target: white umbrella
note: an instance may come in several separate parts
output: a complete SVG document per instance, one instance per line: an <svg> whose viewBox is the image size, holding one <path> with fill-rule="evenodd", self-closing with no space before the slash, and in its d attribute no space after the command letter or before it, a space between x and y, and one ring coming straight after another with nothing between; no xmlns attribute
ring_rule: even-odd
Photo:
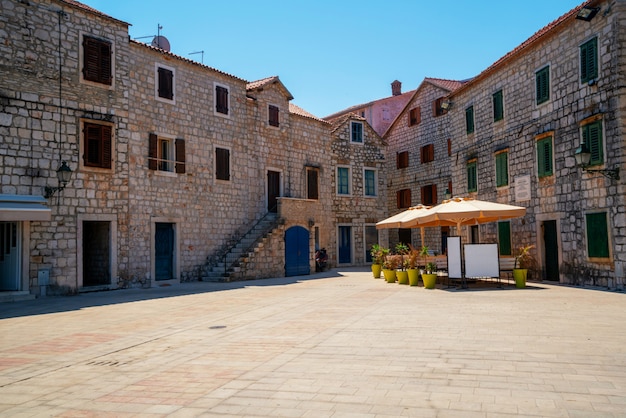
<svg viewBox="0 0 626 418"><path fill-rule="evenodd" d="M376 224L376 229L406 228L404 224L411 221L415 219L422 213L431 207L420 204L415 206L411 207L406 210L381 221ZM424 246L424 228L420 226L421 234L422 246Z"/></svg>

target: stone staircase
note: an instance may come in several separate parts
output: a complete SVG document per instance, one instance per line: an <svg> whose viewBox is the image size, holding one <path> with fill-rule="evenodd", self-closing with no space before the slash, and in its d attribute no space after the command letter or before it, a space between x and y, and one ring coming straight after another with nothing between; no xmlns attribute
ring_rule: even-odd
<svg viewBox="0 0 626 418"><path fill-rule="evenodd" d="M204 265L202 269L201 280L211 282L227 282L241 280L246 280L244 269L242 269L242 265L246 263L249 257L259 250L264 245L265 241L282 222L276 213L269 212L246 233L238 240L236 244L220 255L215 256Z"/></svg>

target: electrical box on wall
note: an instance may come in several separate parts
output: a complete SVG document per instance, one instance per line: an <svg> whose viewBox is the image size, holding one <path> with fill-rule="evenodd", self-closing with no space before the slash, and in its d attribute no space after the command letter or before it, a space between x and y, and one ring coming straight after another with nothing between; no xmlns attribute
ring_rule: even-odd
<svg viewBox="0 0 626 418"><path fill-rule="evenodd" d="M46 286L49 285L49 281L50 271L49 269L43 269L38 271L38 285L42 286Z"/></svg>

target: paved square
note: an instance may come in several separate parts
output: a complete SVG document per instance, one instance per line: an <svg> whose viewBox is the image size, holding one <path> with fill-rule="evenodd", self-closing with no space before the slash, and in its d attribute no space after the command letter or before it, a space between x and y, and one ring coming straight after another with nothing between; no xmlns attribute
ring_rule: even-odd
<svg viewBox="0 0 626 418"><path fill-rule="evenodd" d="M78 417L105 416L128 417L256 416L261 417L500 417L512 416L545 417L626 417L626 297L625 293L532 283L525 289L487 287L465 291L416 288L373 279L363 268L298 277L224 284L192 283L163 288L112 291L0 305L0 416L22 417L43 416Z"/></svg>

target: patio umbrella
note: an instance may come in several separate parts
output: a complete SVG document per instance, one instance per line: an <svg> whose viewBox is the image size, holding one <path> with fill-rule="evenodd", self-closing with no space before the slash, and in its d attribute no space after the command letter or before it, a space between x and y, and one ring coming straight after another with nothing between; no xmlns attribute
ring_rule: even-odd
<svg viewBox="0 0 626 418"><path fill-rule="evenodd" d="M400 224L404 228L435 226L456 226L459 233L461 225L473 225L492 222L524 216L526 212L526 208L522 207L492 202L477 200L470 198L454 198L445 200L440 204L424 211L420 211L419 216Z"/></svg>
<svg viewBox="0 0 626 418"><path fill-rule="evenodd" d="M411 221L415 219L422 213L431 207L420 204L409 208L406 210L381 221L376 224L376 228L379 229L405 228L404 224ZM421 230L421 234L422 246L424 246L424 227L419 226Z"/></svg>

